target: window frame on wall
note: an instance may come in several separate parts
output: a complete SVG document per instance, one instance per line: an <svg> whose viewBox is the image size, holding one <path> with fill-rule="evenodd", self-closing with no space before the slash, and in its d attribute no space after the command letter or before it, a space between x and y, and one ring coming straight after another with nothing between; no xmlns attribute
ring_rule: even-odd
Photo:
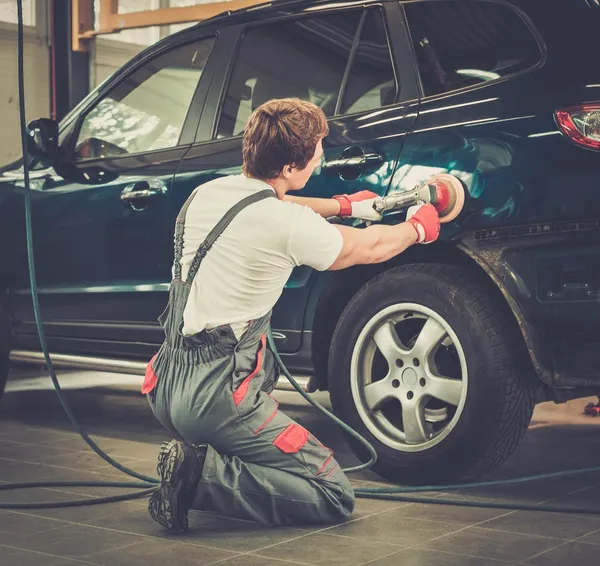
<svg viewBox="0 0 600 566"><path fill-rule="evenodd" d="M31 9L30 16L31 22L27 23L25 7L24 8L24 38L25 42L32 40L48 45L48 7L47 0L31 0ZM0 20L0 32L4 34L14 34L16 42L17 27L18 28L16 16L14 20Z"/></svg>
<svg viewBox="0 0 600 566"><path fill-rule="evenodd" d="M74 163L80 163L98 161L106 159L116 159L162 152L167 151L193 143L203 105L202 101L206 98L212 78L210 70L218 44L218 34L212 32L199 37L190 38L175 45L169 45L152 52L122 73L112 84L104 84L105 89L98 87L97 95L61 128L61 148L68 161ZM177 143L173 146L117 155L109 155L105 157L78 158L75 154L76 146L83 124L88 115L120 85L153 61L169 52L175 51L191 44L197 44L205 41L213 41L212 45L204 66L195 87L183 121ZM198 106L194 112L194 106ZM137 88L146 81L143 81Z"/></svg>
<svg viewBox="0 0 600 566"><path fill-rule="evenodd" d="M156 25L139 28L126 29L103 35L103 40L113 41L143 48L147 47L173 34L197 25L199 21L192 21L175 24L170 24ZM149 5L139 8L132 6L128 0L119 0L118 5L118 13L130 13L138 11L193 6L210 2L203 1L199 2L194 0L148 0ZM98 18L98 8L100 0L86 0L94 2L94 10L95 16L94 29L98 30L100 25Z"/></svg>
<svg viewBox="0 0 600 566"><path fill-rule="evenodd" d="M113 41L125 43L144 48L149 46L157 42L164 37L162 30L163 26L150 26L146 27L121 30L113 33L103 35L103 39ZM137 11L136 9L131 9L131 6L121 0L118 3L118 13L129 13ZM98 31L100 24L98 17L100 0L92 0L94 7L94 14L95 18L94 27ZM145 10L155 10L161 8L161 0L149 0L150 5L143 8Z"/></svg>
<svg viewBox="0 0 600 566"><path fill-rule="evenodd" d="M414 64L415 74L421 100L431 100L445 96L468 92L506 81L519 76L527 74L543 66L547 58L547 50L542 37L527 14L517 7L502 0L471 0L472 2L479 3L495 4L513 12L527 28L537 44L540 54L537 62L517 71L486 81L432 94L426 94L422 79L422 73L411 28L411 23L405 6L412 4L416 5L438 3L460 3L462 0L398 0L402 13L409 45L411 59Z"/></svg>
<svg viewBox="0 0 600 566"><path fill-rule="evenodd" d="M275 17L266 21L255 22L240 26L233 50L231 52L223 82L220 91L217 104L213 116L209 139L205 140L197 139L197 142L210 141L215 142L235 139L243 137L243 132L235 135L224 137L217 137L222 113L239 53L245 37L249 31L265 26L277 24L283 22L314 18L335 13L362 10L342 77L333 114L327 117L328 120L342 119L390 107L398 103L401 98L401 88L396 60L394 55L393 40L389 30L388 15L384 3L379 2L366 5L346 6L342 8L324 8L320 10L308 11L301 13ZM341 107L346 89L348 78L354 64L357 49L361 39L363 29L369 10L377 10L382 18L395 87L395 95L393 100L390 104L373 109L354 113L337 113Z"/></svg>
<svg viewBox="0 0 600 566"><path fill-rule="evenodd" d="M23 23L24 27L35 28L38 22L38 4L39 0L31 0L28 4L29 8L27 9L24 1L23 12ZM14 19L2 19L0 16L0 23L3 24L14 25L16 26L18 22L17 15L17 5L16 0L9 0L14 7ZM0 2L0 5L4 4L9 2ZM0 9L0 15L3 13Z"/></svg>

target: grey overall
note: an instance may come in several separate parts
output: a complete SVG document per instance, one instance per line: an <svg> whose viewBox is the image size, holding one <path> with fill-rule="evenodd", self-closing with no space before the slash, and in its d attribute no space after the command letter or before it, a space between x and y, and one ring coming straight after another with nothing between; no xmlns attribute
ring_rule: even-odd
<svg viewBox="0 0 600 566"><path fill-rule="evenodd" d="M183 313L193 280L203 258L214 242L239 211L259 200L276 195L267 189L243 199L222 218L198 249L185 281L181 279L181 262L186 212L194 192L179 213L175 229L174 274L167 307L159 319L165 333L165 341L147 368L157 384L148 395L154 413L163 426L192 445L206 447L205 462L192 508L217 514L275 525L337 522L351 515L354 505L354 494L351 484L334 458L331 450L319 442L312 434L278 410L278 403L270 394L279 375L273 355L266 347L266 335L271 313L252 322L238 342L230 326L226 325L188 337L182 335Z"/></svg>

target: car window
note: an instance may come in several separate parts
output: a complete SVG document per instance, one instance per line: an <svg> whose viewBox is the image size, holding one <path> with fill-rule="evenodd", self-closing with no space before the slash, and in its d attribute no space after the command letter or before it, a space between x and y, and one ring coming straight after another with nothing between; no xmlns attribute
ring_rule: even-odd
<svg viewBox="0 0 600 566"><path fill-rule="evenodd" d="M315 103L330 117L334 113L342 81L361 16L363 10L350 10L288 21L280 21L258 26L247 31L242 38L218 122L217 137L222 138L241 134L251 113L263 103L273 98L295 97Z"/></svg>
<svg viewBox="0 0 600 566"><path fill-rule="evenodd" d="M214 42L212 38L179 47L157 57L134 72L115 87L85 116L77 139L74 156L77 160L143 152L173 147L177 145L192 98Z"/></svg>
<svg viewBox="0 0 600 566"><path fill-rule="evenodd" d="M540 48L530 28L515 11L508 7L494 2L470 0L461 0L453 2L441 2L433 1L403 4L405 9L425 96L433 95L487 82L527 69L537 64L541 58Z"/></svg>
<svg viewBox="0 0 600 566"><path fill-rule="evenodd" d="M340 110L342 114L347 114L372 110L394 103L396 98L396 85L388 41L382 12L378 9L370 9L367 14L361 33L355 57L351 67Z"/></svg>

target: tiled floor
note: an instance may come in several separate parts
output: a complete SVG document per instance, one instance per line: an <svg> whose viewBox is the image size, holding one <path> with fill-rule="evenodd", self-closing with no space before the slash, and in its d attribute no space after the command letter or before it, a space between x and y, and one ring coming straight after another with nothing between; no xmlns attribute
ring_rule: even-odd
<svg viewBox="0 0 600 566"><path fill-rule="evenodd" d="M486 566L514 564L575 566L597 565L600 552L600 516L517 511L359 499L353 518L344 524L321 528L272 528L193 511L188 534L175 537L167 534L147 516L145 499L122 502L73 508L0 511L0 564L10 566L60 566L89 564L110 566L171 565L275 566L284 564L403 566ZM130 480L91 452L71 428L45 378L37 380L31 372L15 372L0 406L0 482ZM60 373L76 413L100 447L134 470L154 476L157 449L167 436L154 419L144 399L136 393L138 378L128 378L125 385L114 387L119 377L81 372ZM600 465L600 420L580 415L586 399L559 406L544 404L537 408L532 425L514 456L489 479ZM600 474L572 476L543 482L444 494L448 498L571 505L600 506ZM277 393L282 408L334 448L341 463L346 466L355 462L336 428L292 393ZM65 487L0 492L0 501L21 503L86 498L123 492L116 488ZM364 473L353 479L357 485L383 484L374 474Z"/></svg>

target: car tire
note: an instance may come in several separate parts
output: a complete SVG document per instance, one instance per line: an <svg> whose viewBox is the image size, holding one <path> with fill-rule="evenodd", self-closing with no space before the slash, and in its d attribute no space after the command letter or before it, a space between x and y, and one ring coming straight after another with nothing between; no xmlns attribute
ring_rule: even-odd
<svg viewBox="0 0 600 566"><path fill-rule="evenodd" d="M394 268L373 278L358 291L342 313L333 336L328 368L330 396L334 412L373 444L379 456L372 471L393 482L413 484L444 484L478 478L498 467L515 449L529 424L535 402L531 366L516 322L506 307L475 274L457 266L436 264L412 264ZM368 459L367 450L355 439L348 436L348 442L362 462Z"/></svg>
<svg viewBox="0 0 600 566"><path fill-rule="evenodd" d="M4 313L1 302L0 304L0 399L1 399L5 388L9 370L10 338L10 331L8 321Z"/></svg>

